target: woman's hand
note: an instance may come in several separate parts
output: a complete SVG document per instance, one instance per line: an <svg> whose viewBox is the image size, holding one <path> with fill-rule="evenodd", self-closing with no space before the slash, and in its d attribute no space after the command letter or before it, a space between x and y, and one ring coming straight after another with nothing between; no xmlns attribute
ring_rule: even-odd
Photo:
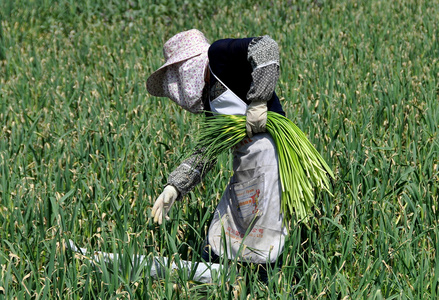
<svg viewBox="0 0 439 300"><path fill-rule="evenodd" d="M152 209L152 213L151 216L153 219L155 223L162 224L164 218L168 219L167 214L174 203L178 196L178 192L176 188L170 185L167 185L157 199Z"/></svg>
<svg viewBox="0 0 439 300"><path fill-rule="evenodd" d="M267 101L252 101L249 105L246 112L246 129L248 137L252 137L254 133L266 132L267 110Z"/></svg>

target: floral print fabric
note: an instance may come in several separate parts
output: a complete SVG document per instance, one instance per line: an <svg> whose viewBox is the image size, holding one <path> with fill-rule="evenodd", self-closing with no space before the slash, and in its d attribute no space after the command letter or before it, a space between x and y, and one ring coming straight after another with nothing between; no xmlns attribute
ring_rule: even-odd
<svg viewBox="0 0 439 300"><path fill-rule="evenodd" d="M205 84L204 79L205 72L208 60L207 51L210 45L204 34L194 28L177 34L168 40L163 47L163 51L166 63L152 74L147 80L147 89L151 95L161 97L167 97L185 109L194 113L200 113L203 109L202 97L203 89Z"/></svg>
<svg viewBox="0 0 439 300"><path fill-rule="evenodd" d="M163 91L169 98L183 108L193 113L199 113L203 111L204 107L202 99L203 89L205 85L205 81L204 80L206 67L208 62L207 53L204 53L180 63L173 64L167 68L163 83Z"/></svg>

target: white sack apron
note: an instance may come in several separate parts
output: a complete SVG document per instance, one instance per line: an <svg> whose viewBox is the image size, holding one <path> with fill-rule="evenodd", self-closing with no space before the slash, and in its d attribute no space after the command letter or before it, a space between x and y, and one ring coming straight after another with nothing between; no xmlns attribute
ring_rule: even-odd
<svg viewBox="0 0 439 300"><path fill-rule="evenodd" d="M283 216L280 211L281 197L281 184L279 179L277 151L273 140L269 133L255 134L251 139L247 137L233 149L233 175L217 207L209 229L208 240L212 250L215 254L244 262L261 263L274 262L282 251L287 230L282 224ZM220 81L228 90L210 102L212 111L223 114L238 114L245 115L247 105ZM212 73L218 81L220 80Z"/></svg>

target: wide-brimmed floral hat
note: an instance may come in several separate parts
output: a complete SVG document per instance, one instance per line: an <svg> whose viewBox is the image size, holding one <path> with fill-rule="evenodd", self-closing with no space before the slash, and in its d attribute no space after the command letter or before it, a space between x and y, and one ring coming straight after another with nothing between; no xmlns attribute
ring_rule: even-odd
<svg viewBox="0 0 439 300"><path fill-rule="evenodd" d="M192 29L187 31L181 32L175 35L164 44L163 51L166 62L147 79L147 89L151 95L161 97L168 97L183 108L194 113L200 113L203 109L202 93L205 83L204 79L206 68L208 61L207 52L210 45L203 33L196 29Z"/></svg>

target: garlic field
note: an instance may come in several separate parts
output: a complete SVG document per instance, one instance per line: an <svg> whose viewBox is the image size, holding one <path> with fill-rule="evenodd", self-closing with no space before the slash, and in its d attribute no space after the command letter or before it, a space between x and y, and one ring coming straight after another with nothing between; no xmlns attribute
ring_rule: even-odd
<svg viewBox="0 0 439 300"><path fill-rule="evenodd" d="M439 274L438 188L439 184L439 1L354 1L296 0L288 1L128 0L22 0L16 1L0 0L0 299L394 299L437 299ZM167 176L195 146L194 134L199 130L203 116L187 113L169 100L150 96L146 90L146 78L163 63L162 45L172 34L193 28L203 31L209 40L270 35L280 46L281 74L276 91L287 115L306 135L334 172L331 193L315 192L315 206L308 225L290 225L290 233L278 267L269 270L267 285L257 281L257 271L233 261L223 261L223 267L210 284L196 282L187 270L167 270L159 280L151 276L149 268L133 258L137 255L165 256L177 262L182 259L196 263L215 208L232 172L231 155L223 154L204 181L171 210L168 221L159 226L150 219L152 205L166 183ZM93 262L66 247L70 241L91 251L101 251L120 254L117 263Z"/></svg>

